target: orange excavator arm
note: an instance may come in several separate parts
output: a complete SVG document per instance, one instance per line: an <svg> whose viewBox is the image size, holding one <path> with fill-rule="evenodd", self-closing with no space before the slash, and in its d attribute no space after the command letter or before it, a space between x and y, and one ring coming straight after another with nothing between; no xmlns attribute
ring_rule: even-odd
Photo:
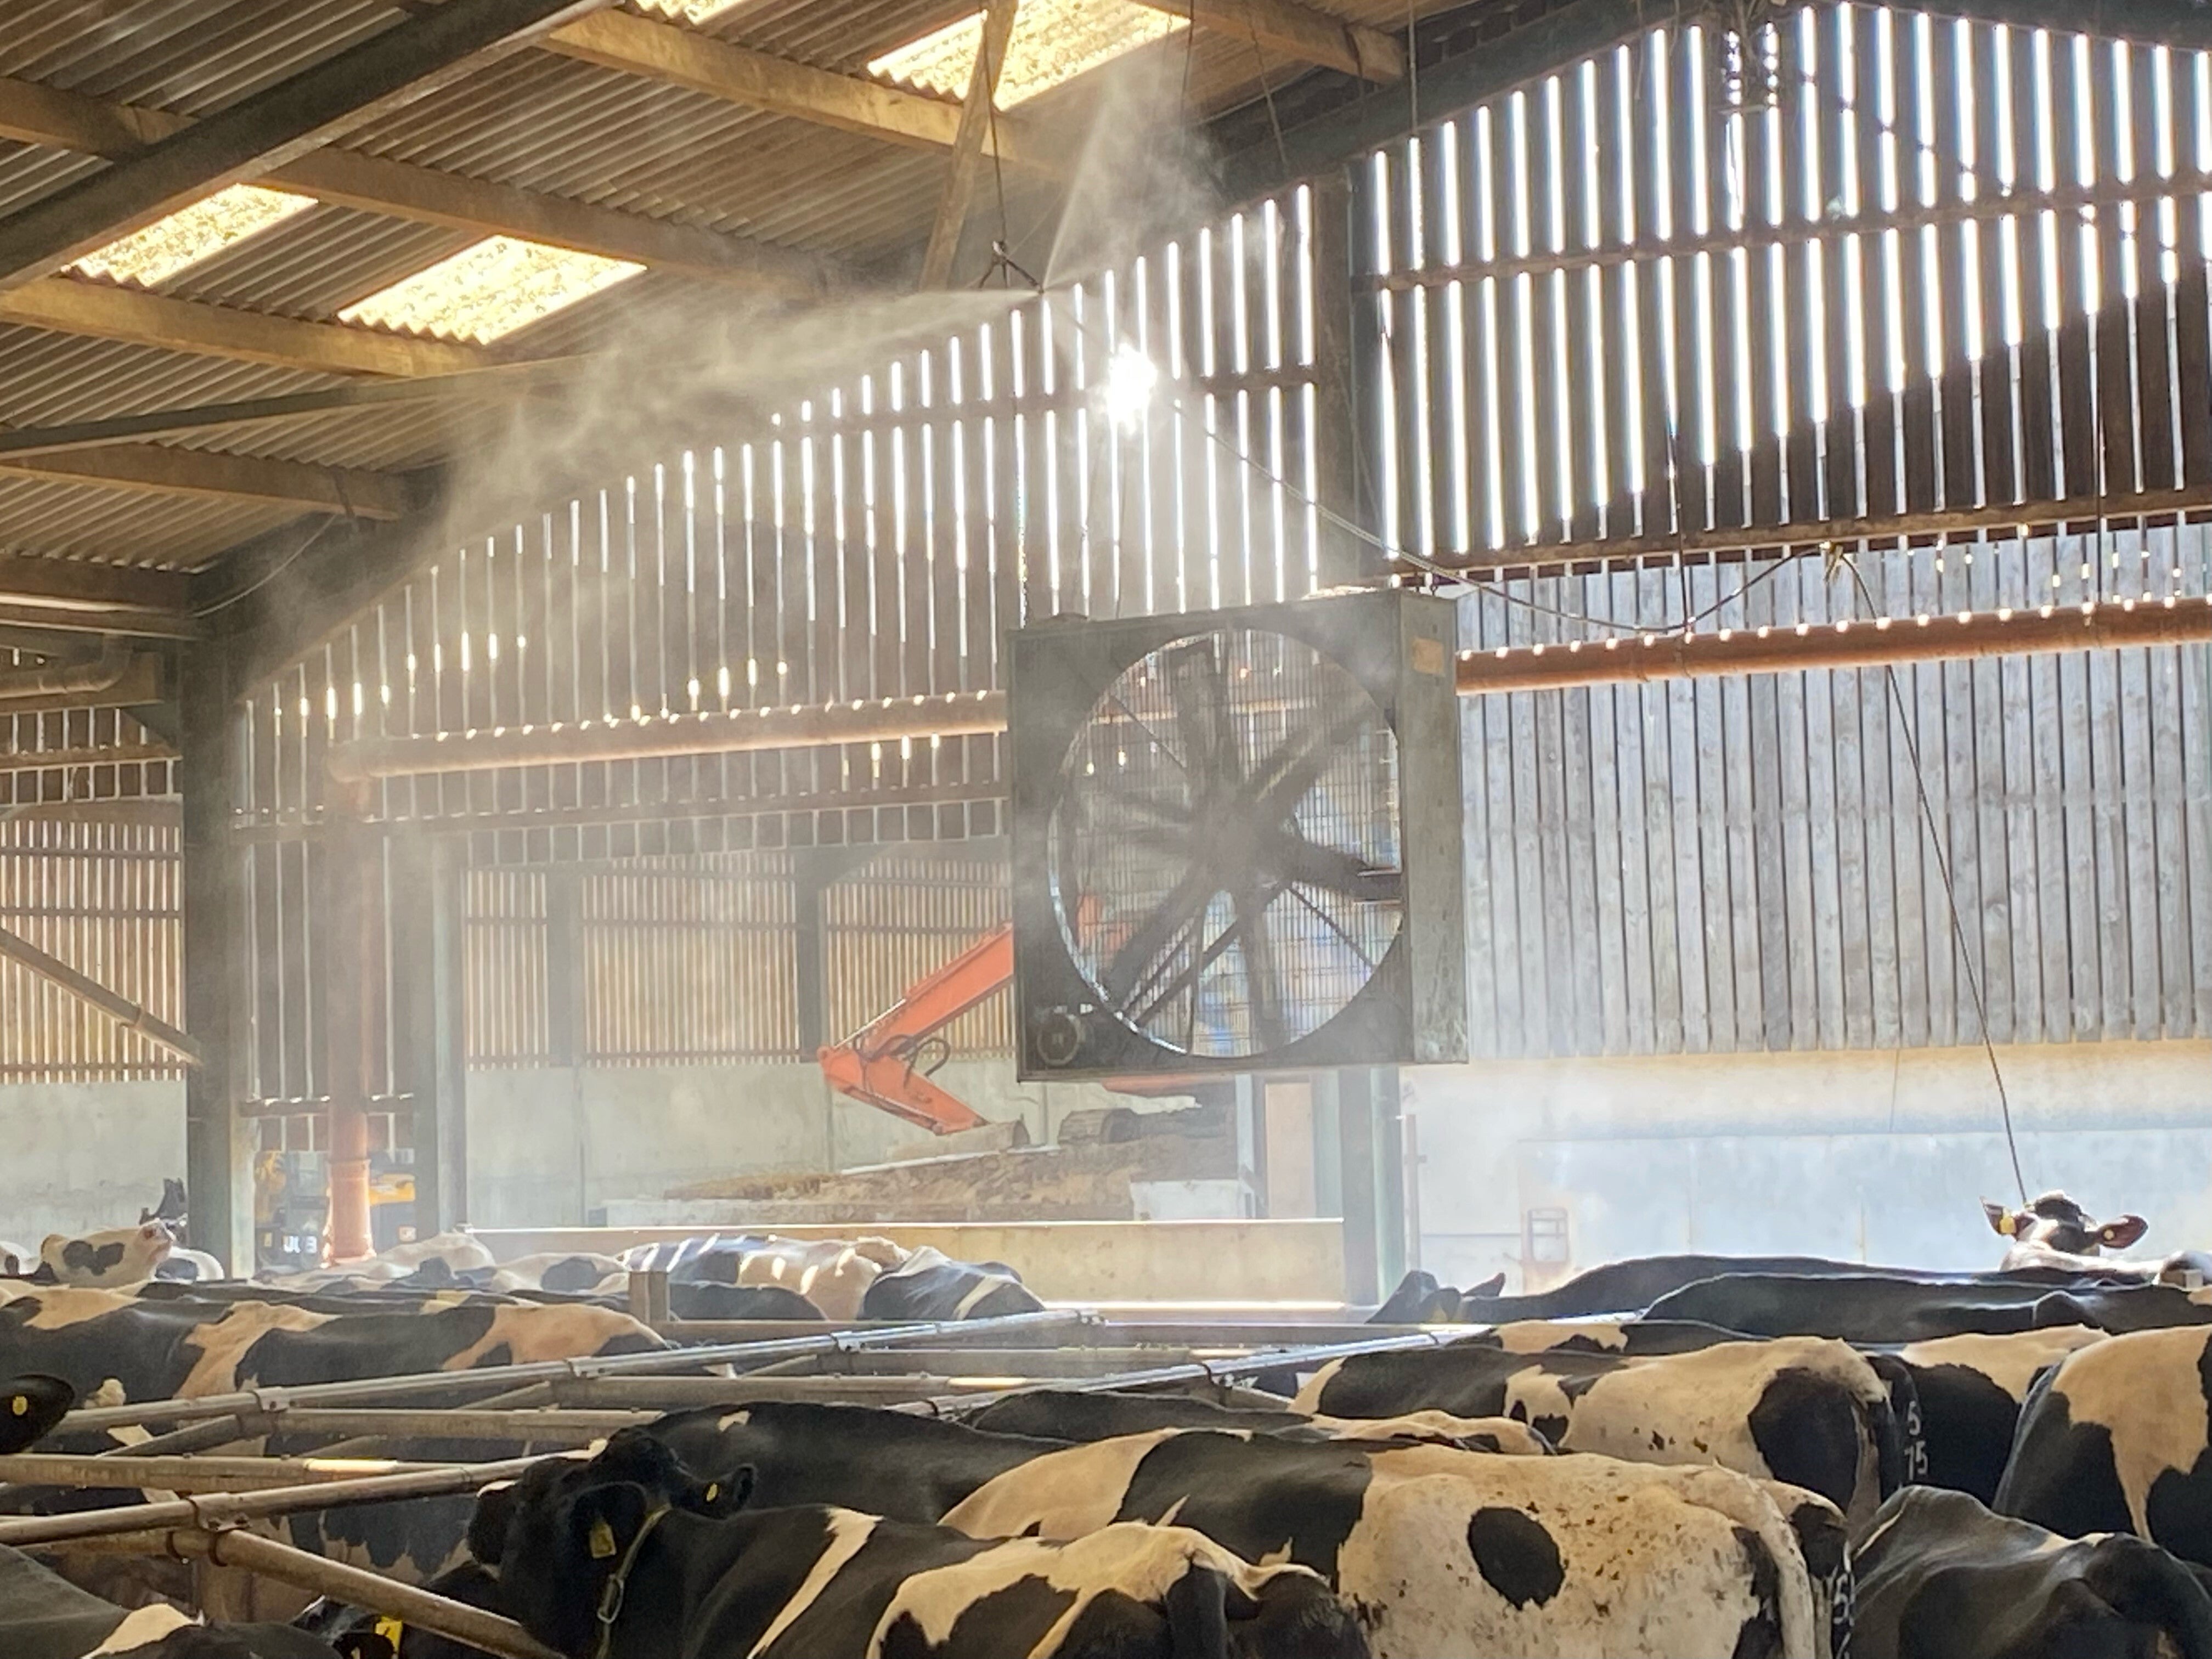
<svg viewBox="0 0 2212 1659"><path fill-rule="evenodd" d="M932 1041L942 1028L1011 982L1013 971L1012 929L1005 926L987 935L957 957L911 986L899 1002L841 1044L819 1048L817 1058L828 1081L839 1091L940 1135L977 1127L987 1121L967 1105L932 1082L927 1073L945 1056L944 1044Z"/></svg>

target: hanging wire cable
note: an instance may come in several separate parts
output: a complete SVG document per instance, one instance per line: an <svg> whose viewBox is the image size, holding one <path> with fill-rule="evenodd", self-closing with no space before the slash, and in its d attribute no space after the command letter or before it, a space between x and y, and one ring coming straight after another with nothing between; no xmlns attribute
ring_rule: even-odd
<svg viewBox="0 0 2212 1659"><path fill-rule="evenodd" d="M2028 1200L2003 1072L1990 1033L1986 1000L1975 957L1967 939L1944 841L1939 829L1912 721L1895 665L1884 665L1884 672L1913 774L1917 798L1930 849L1938 872L1962 972L1966 979L1986 1056L1996 1086L2009 1163L2023 1206ZM1832 560L1832 568L1848 573L1869 616L1879 617L1882 612L1854 559L1840 553Z"/></svg>

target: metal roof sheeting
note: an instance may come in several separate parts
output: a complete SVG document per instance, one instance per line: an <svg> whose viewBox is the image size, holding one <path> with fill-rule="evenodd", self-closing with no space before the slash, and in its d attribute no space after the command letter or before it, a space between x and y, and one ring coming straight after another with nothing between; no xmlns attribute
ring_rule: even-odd
<svg viewBox="0 0 2212 1659"><path fill-rule="evenodd" d="M719 100L696 91L532 49L508 54L345 137L347 149L617 210L775 240L865 268L899 259L928 231L944 168L943 155ZM403 21L421 0L1 0L0 74L150 108L204 117ZM482 234L321 204L231 246L155 286L158 294L254 313L329 322L346 306L471 243ZM335 385L325 375L0 324L0 427L40 425ZM0 477L0 548L192 568L287 517L284 508ZM753 0L696 26L705 34L845 74L973 10L978 0ZM1110 76L1131 76L1194 118L1244 103L1304 69L1221 33L1181 31L1023 105L1022 118L1078 132ZM186 434L181 446L377 471L432 463L476 412L395 404ZM503 339L503 355L550 355L606 344L641 319L725 319L740 301L733 290L653 270ZM105 165L88 157L0 142L0 214L43 198ZM1026 249L1051 229L1034 178L1007 172L1009 224ZM1403 0L1325 0L1328 9L1382 28L1403 27ZM977 193L974 218L995 223L994 179Z"/></svg>

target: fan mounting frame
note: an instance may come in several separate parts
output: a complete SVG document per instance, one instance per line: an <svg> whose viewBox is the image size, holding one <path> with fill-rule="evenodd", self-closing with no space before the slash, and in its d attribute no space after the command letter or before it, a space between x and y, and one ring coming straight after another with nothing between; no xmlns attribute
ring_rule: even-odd
<svg viewBox="0 0 2212 1659"><path fill-rule="evenodd" d="M1235 610L1100 621L1061 617L1015 632L1010 651L1015 994L1018 1072L1024 1079L1291 1072L1327 1067L1460 1062L1467 1054L1464 860L1460 724L1453 678L1457 616L1450 600L1389 587ZM1138 665L1205 638L1279 635L1313 654L1285 649L1284 660L1311 664L1321 682L1347 676L1366 711L1360 763L1335 781L1374 769L1378 721L1395 748L1389 763L1396 793L1395 869L1371 830L1357 858L1317 831L1318 848L1301 837L1311 805L1279 841L1273 885L1255 876L1219 886L1216 917L1230 915L1235 888L1260 892L1262 912L1286 890L1281 860L1310 871L1317 860L1335 860L1309 893L1354 892L1365 902L1336 916L1366 916L1368 948L1355 948L1365 980L1288 1030L1278 1019L1260 1041L1257 1008L1245 1015L1244 1040L1202 1044L1163 1036L1159 1020L1138 1020L1101 985L1127 986L1132 975L1102 970L1103 952L1079 942L1066 823L1092 817L1070 807L1071 763L1096 753L1093 722L1111 690ZM1271 797L1237 770L1310 758L1288 727L1265 744L1247 724L1243 761L1230 763L1230 806L1252 805L1254 823L1273 819L1282 798L1306 794L1299 774ZM1379 957L1373 957L1376 898L1395 908ZM1216 951L1245 931L1241 913L1233 927L1214 921ZM1167 724L1204 729L1187 702ZM1350 945L1359 922L1328 924ZM1348 732L1363 722L1346 714L1328 732ZM1189 739L1166 738L1170 754Z"/></svg>

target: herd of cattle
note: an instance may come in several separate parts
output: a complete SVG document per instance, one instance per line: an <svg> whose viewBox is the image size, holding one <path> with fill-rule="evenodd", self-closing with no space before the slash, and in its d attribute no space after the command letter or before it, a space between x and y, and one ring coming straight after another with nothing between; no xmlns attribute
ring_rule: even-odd
<svg viewBox="0 0 2212 1659"><path fill-rule="evenodd" d="M2103 1256L2142 1236L2133 1217L2100 1226L2057 1194L1990 1215L2007 1249L1999 1272L1942 1275L1795 1258L1655 1257L1597 1268L1539 1296L1455 1291L1412 1274L1377 1322L1467 1323L1462 1337L1341 1358L1304 1376L1273 1376L1277 1406L1155 1393L1015 1391L954 1419L866 1407L759 1401L676 1413L477 1494L294 1516L277 1535L507 1615L569 1659L1431 1659L1480 1655L1636 1659L2212 1659L2212 1302L2194 1256L2140 1263ZM41 1250L37 1277L0 1281L0 1450L112 1449L64 1416L74 1400L130 1401L666 1346L611 1302L617 1278L643 1264L722 1295L714 1317L972 1317L1037 1306L1011 1273L886 1245L692 1240L623 1260L562 1256L495 1268L464 1240L292 1288L81 1281L146 1266L108 1249ZM319 1604L292 1626L210 1626L146 1633L30 1560L0 1550L0 1651L17 1659L134 1651L148 1656L477 1659L475 1649L358 1610ZM135 1500L135 1495L13 1491L14 1510Z"/></svg>

